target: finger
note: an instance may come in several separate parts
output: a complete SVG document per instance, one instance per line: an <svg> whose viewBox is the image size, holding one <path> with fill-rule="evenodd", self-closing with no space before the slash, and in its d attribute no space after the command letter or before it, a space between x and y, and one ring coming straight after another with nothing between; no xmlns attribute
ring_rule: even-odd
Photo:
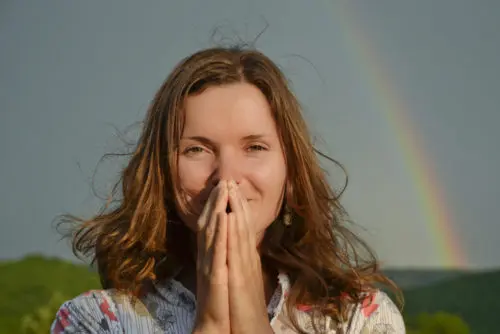
<svg viewBox="0 0 500 334"><path fill-rule="evenodd" d="M238 186L233 180L232 180L228 182L228 186L230 197L231 210L236 213L237 218L239 218L240 214L242 217L245 213L242 200L242 196Z"/></svg>
<svg viewBox="0 0 500 334"><path fill-rule="evenodd" d="M210 193L210 194L198 219L198 230L200 230L204 228L208 222L215 203L217 200L220 193L220 191L223 187L220 181L219 183Z"/></svg>
<svg viewBox="0 0 500 334"><path fill-rule="evenodd" d="M241 195L239 190L238 187L235 182L231 180L228 185L229 189L229 203L231 206L231 211L236 215L236 219L239 226L240 227L245 227L244 223L246 223L245 214L243 210L243 204L241 200ZM245 232L243 231L238 231L241 232Z"/></svg>
<svg viewBox="0 0 500 334"><path fill-rule="evenodd" d="M243 209L241 196L236 184L232 180L229 183L229 202L231 206L231 210L235 217L235 232L240 240L239 241L239 246L243 246L243 244L248 242L248 228Z"/></svg>
<svg viewBox="0 0 500 334"><path fill-rule="evenodd" d="M256 229L253 221L251 215L251 211L249 207L248 202L238 187L238 191L236 193L240 203L241 207L242 214L241 214L245 232L244 237L246 241L244 244L246 245L245 249L248 253L247 254L249 260L253 261L256 259L261 258L257 250L257 240Z"/></svg>
<svg viewBox="0 0 500 334"><path fill-rule="evenodd" d="M221 181L217 187L218 191L217 196L215 201L212 201L209 211L207 219L208 219L208 223L206 228L203 234L205 239L210 242L210 247L213 243L215 231L217 227L217 214L221 212L225 213L225 209L227 205L228 198L227 189L227 185L225 181Z"/></svg>
<svg viewBox="0 0 500 334"><path fill-rule="evenodd" d="M247 222L250 223L252 222L251 212L249 206L248 201L242 195L242 197L241 201L244 215ZM254 225L252 224L248 226L250 227L254 227Z"/></svg>
<svg viewBox="0 0 500 334"><path fill-rule="evenodd" d="M238 230L237 223L238 224L236 216L234 212L231 212L227 215L228 219L228 250L227 256L229 284L230 286L239 288L244 286L249 283L245 281L246 275L243 273L253 265L252 261L245 255L246 253L244 243L238 235L237 228Z"/></svg>
<svg viewBox="0 0 500 334"><path fill-rule="evenodd" d="M244 247L244 254L247 259L251 261L255 260L256 257L260 257L257 251L256 235L254 222L252 220L250 214L250 210L248 206L248 202L241 191L238 189L236 193L237 195L238 201L240 204L240 209L241 213L238 218L242 224L241 229L243 230L241 235L244 241L245 242L241 243Z"/></svg>
<svg viewBox="0 0 500 334"><path fill-rule="evenodd" d="M251 222L250 211L248 204L248 202L246 198L241 190L239 186L234 183L234 186L237 191L236 192L237 198L239 199L240 203L241 210L247 222Z"/></svg>
<svg viewBox="0 0 500 334"><path fill-rule="evenodd" d="M225 212L227 206L228 200L228 186L227 181L223 180L221 180L218 185L219 189L219 195L214 205L214 207L212 215L215 215L216 213Z"/></svg>
<svg viewBox="0 0 500 334"><path fill-rule="evenodd" d="M228 218L226 212L218 212L217 215L217 226L214 241L213 250L213 254L211 275L211 279L210 279L213 284L221 284L225 283L225 277L227 262L227 228Z"/></svg>
<svg viewBox="0 0 500 334"><path fill-rule="evenodd" d="M228 245L227 256L227 262L229 271L231 276L234 276L234 273L238 271L237 267L241 259L240 255L240 251L238 243L239 243L239 238L237 234L236 219L234 212L227 213L227 226L228 232L227 236L228 240L227 241ZM232 278L231 277L230 282Z"/></svg>
<svg viewBox="0 0 500 334"><path fill-rule="evenodd" d="M254 223L252 219L251 212L247 199L244 196L242 192L238 189L239 190L238 192L243 213L243 216L245 220L250 239L251 240L255 242L255 233L256 235L255 227Z"/></svg>

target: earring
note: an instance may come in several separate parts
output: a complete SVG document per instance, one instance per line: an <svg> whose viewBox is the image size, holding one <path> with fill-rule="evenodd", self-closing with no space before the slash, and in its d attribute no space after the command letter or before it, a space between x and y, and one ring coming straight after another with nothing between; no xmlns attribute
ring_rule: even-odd
<svg viewBox="0 0 500 334"><path fill-rule="evenodd" d="M289 226L292 224L292 213L288 205L286 204L285 204L283 216L283 224L288 227Z"/></svg>

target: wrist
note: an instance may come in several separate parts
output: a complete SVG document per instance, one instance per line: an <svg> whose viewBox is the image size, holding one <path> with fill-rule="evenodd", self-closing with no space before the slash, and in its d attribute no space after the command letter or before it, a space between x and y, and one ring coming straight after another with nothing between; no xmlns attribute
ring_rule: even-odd
<svg viewBox="0 0 500 334"><path fill-rule="evenodd" d="M226 332L223 328L226 326L218 326L206 324L196 324L194 330L193 328L192 334L213 334L228 333L231 331L227 330Z"/></svg>
<svg viewBox="0 0 500 334"><path fill-rule="evenodd" d="M196 327L192 332L192 334L215 334L218 332L214 330L202 327Z"/></svg>
<svg viewBox="0 0 500 334"><path fill-rule="evenodd" d="M266 326L262 333L265 334L263 333L268 334L275 334L275 333L272 327L271 326L271 325L267 326Z"/></svg>
<svg viewBox="0 0 500 334"><path fill-rule="evenodd" d="M195 328L192 333L193 334L218 334L222 332L214 329L203 328L199 327L201 328Z"/></svg>

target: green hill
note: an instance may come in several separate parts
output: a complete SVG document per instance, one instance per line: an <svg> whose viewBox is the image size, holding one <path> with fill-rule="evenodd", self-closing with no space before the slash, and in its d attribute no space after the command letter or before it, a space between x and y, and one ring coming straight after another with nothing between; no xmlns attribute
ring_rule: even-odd
<svg viewBox="0 0 500 334"><path fill-rule="evenodd" d="M413 268L403 269L397 269L390 268L382 270L388 277L397 283L400 288L406 290L428 286L440 282L446 281L457 278L461 276L470 274L475 272L466 270L444 269L417 269Z"/></svg>
<svg viewBox="0 0 500 334"><path fill-rule="evenodd" d="M459 316L467 322L472 329L474 333L491 333L498 326L496 322L498 314L500 313L500 271L492 272L467 274L457 278L423 287L407 290L405 292L405 315L411 317L423 312L428 312L432 313L440 311L445 311Z"/></svg>
<svg viewBox="0 0 500 334"><path fill-rule="evenodd" d="M46 307L51 299L57 302L62 295L62 301L72 298L87 290L101 288L97 275L84 265L77 265L72 262L38 256L29 256L19 261L0 262L0 334L15 334L20 333L21 318L28 314L32 314L41 308ZM432 278L427 281L427 285L415 284L404 290L405 300L405 318L410 319L421 313L432 313L443 311L460 316L470 325L473 333L492 333L497 326L495 321L500 309L498 299L500 295L500 271L484 273L458 273L441 274L432 273L432 277L439 277L439 279ZM412 274L416 277L430 277L429 273L412 270L407 273L401 271L397 274L408 282L416 281ZM54 299L55 294L59 296ZM394 277L398 284L398 279Z"/></svg>
<svg viewBox="0 0 500 334"><path fill-rule="evenodd" d="M97 276L89 270L87 266L78 265L58 259L52 259L39 256L29 256L19 261L5 262L0 262L0 334L18 334L22 316L33 312L48 302L54 293L58 292L68 299L78 295L86 290L99 288L100 284Z"/></svg>

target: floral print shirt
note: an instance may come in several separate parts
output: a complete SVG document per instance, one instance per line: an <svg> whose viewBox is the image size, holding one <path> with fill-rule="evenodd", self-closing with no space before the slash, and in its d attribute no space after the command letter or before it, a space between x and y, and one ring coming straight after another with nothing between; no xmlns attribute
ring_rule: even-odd
<svg viewBox="0 0 500 334"><path fill-rule="evenodd" d="M51 327L51 334L89 333L116 334L120 333L135 334L149 333L156 334L187 334L192 332L196 313L196 303L195 296L179 282L175 280L170 280L164 284L154 286L155 290L147 295L139 301L134 302L123 294L118 293L113 290L95 290L84 293L77 297L64 303L57 312L56 317ZM401 315L394 302L384 293L379 291L366 296L363 302L356 306L351 313L350 319L344 323L338 324L328 317L321 320L318 327L322 333L331 334L349 333L364 334L405 334L405 326ZM284 306L290 287L289 277L281 273L278 277L279 284L268 306L268 313L271 326L275 333L287 334L296 333ZM301 328L308 333L315 333L308 307L298 305L295 310L297 319Z"/></svg>

